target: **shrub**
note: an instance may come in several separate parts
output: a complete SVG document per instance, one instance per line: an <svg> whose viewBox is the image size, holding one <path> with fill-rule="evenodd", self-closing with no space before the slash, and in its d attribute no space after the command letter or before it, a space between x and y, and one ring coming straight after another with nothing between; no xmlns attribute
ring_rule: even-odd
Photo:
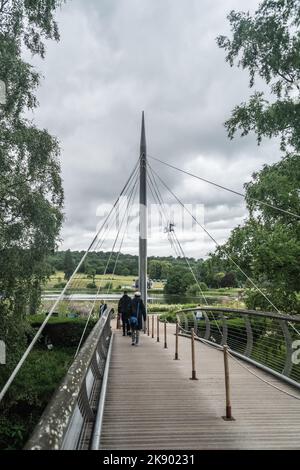
<svg viewBox="0 0 300 470"><path fill-rule="evenodd" d="M0 406L0 449L22 449L27 440L32 432L49 400L67 371L72 361L74 353L74 348L67 348L49 351L45 349L38 348L32 352L20 371Z"/></svg>
<svg viewBox="0 0 300 470"><path fill-rule="evenodd" d="M41 338L41 342L45 341L46 337L54 346L61 347L77 346L81 337L84 328L86 323L86 319L78 318L52 317L48 322L43 331ZM29 317L29 320L32 327L39 328L44 318L43 316L39 315ZM96 320L91 318L87 327L86 334L86 338L95 324Z"/></svg>
<svg viewBox="0 0 300 470"><path fill-rule="evenodd" d="M203 282L200 282L198 286L198 284L194 284L190 286L187 290L187 294L189 295L196 296L201 295L201 291L207 291L208 289L207 285Z"/></svg>
<svg viewBox="0 0 300 470"><path fill-rule="evenodd" d="M95 283L87 283L86 286L87 289L96 289L97 287Z"/></svg>
<svg viewBox="0 0 300 470"><path fill-rule="evenodd" d="M113 283L110 281L108 282L104 285L104 289L107 290L111 290L113 287Z"/></svg>
<svg viewBox="0 0 300 470"><path fill-rule="evenodd" d="M53 288L62 289L66 286L66 282L60 282L56 284L54 284Z"/></svg>

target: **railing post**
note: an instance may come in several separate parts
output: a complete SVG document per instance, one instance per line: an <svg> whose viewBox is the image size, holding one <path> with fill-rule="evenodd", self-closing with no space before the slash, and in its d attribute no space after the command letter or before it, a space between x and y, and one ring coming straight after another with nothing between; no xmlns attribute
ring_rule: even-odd
<svg viewBox="0 0 300 470"><path fill-rule="evenodd" d="M164 324L164 348L167 349L167 322L165 319Z"/></svg>
<svg viewBox="0 0 300 470"><path fill-rule="evenodd" d="M194 330L192 327L191 332L191 346L192 364L192 378L191 376L190 380L198 380L196 376L195 358L195 339Z"/></svg>
<svg viewBox="0 0 300 470"><path fill-rule="evenodd" d="M228 347L229 346L225 345L223 346L224 360L225 381L226 402L226 416L223 417L224 420L233 421L234 419L232 416L231 402L230 395L230 378L229 373L228 352Z"/></svg>
<svg viewBox="0 0 300 470"><path fill-rule="evenodd" d="M154 338L154 315L152 315L152 338Z"/></svg>
<svg viewBox="0 0 300 470"><path fill-rule="evenodd" d="M160 320L158 314L157 316L157 342L161 341L160 340Z"/></svg>
<svg viewBox="0 0 300 470"><path fill-rule="evenodd" d="M149 326L150 328L149 315L147 315L147 316L147 333L148 337L150 335Z"/></svg>
<svg viewBox="0 0 300 470"><path fill-rule="evenodd" d="M283 368L282 374L287 376L288 377L289 377L292 370L293 365L292 360L293 349L292 346L292 340L291 335L289 331L287 322L284 320L279 320L279 323L283 333L285 342L286 350L286 357L284 369Z"/></svg>
<svg viewBox="0 0 300 470"><path fill-rule="evenodd" d="M117 323L116 328L117 330L120 329L120 315L121 314L117 313Z"/></svg>
<svg viewBox="0 0 300 470"><path fill-rule="evenodd" d="M245 315L244 318L246 327L247 341L246 348L244 353L246 357L250 357L252 352L253 346L253 333L250 319L248 315Z"/></svg>
<svg viewBox="0 0 300 470"><path fill-rule="evenodd" d="M179 332L179 328L178 319L176 322L176 329L175 346L175 355L174 360L179 360L178 353L178 346Z"/></svg>

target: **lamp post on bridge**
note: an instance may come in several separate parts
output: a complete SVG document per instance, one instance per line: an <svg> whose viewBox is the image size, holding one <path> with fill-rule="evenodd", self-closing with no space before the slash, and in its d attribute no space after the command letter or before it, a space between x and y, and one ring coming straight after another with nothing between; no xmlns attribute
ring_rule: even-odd
<svg viewBox="0 0 300 470"><path fill-rule="evenodd" d="M144 110L142 116L141 136L140 147L140 190L139 229L139 289L147 312L147 165L146 138L145 129Z"/></svg>

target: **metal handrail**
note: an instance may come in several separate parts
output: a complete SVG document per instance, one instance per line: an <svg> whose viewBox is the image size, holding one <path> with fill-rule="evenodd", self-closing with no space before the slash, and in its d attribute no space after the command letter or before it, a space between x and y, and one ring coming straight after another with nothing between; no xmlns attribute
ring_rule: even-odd
<svg viewBox="0 0 300 470"><path fill-rule="evenodd" d="M112 336L109 347L108 352L105 368L103 376L103 381L96 418L92 439L91 446L91 450L100 450L100 441L103 421L105 401L106 399L108 379L109 370L112 350L113 340L114 336Z"/></svg>
<svg viewBox="0 0 300 470"><path fill-rule="evenodd" d="M106 358L111 335L111 328L110 323L113 310L107 308L95 326L82 347L44 412L31 437L25 446L25 450L54 450L83 448L86 444L87 436L86 430L89 429L91 439L91 432L96 416L96 412L93 402L99 399Z"/></svg>
<svg viewBox="0 0 300 470"><path fill-rule="evenodd" d="M216 312L239 313L243 315L249 315L264 317L275 318L284 320L288 321L297 322L300 324L300 315L293 315L281 314L274 312L267 312L254 310L238 309L233 309L225 307L218 307L200 306L200 305L193 308L182 309L175 312L176 313L195 311L199 310Z"/></svg>
<svg viewBox="0 0 300 470"><path fill-rule="evenodd" d="M300 338L297 334L294 325L300 328L300 316L296 316L276 314L272 312L261 312L249 310L235 309L218 307L198 306L198 307L179 310L176 314L181 331L189 334L192 328L200 340L217 347L228 345L232 354L270 373L296 387L300 389L300 364L298 359L294 360L295 349L294 344L298 347ZM202 312L202 319L197 318L196 312ZM237 319L241 320L236 325L233 321Z"/></svg>

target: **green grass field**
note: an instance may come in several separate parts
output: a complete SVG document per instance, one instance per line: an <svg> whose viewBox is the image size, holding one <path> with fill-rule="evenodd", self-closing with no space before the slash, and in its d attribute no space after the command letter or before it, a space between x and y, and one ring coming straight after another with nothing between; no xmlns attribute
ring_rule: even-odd
<svg viewBox="0 0 300 470"><path fill-rule="evenodd" d="M125 276L113 275L115 276L109 275L95 275L95 283L97 287L102 286L103 288L107 282L112 282L112 289L115 290L126 288L134 290L133 286L137 277L131 276ZM77 274L71 284L71 288L75 288L82 289L86 288L87 284L92 283L92 279L87 277L86 274ZM65 281L63 272L57 272L51 276L49 280L44 286L45 290L54 288L55 284L58 284ZM163 283L159 282L154 282L152 288L153 289L163 289Z"/></svg>

